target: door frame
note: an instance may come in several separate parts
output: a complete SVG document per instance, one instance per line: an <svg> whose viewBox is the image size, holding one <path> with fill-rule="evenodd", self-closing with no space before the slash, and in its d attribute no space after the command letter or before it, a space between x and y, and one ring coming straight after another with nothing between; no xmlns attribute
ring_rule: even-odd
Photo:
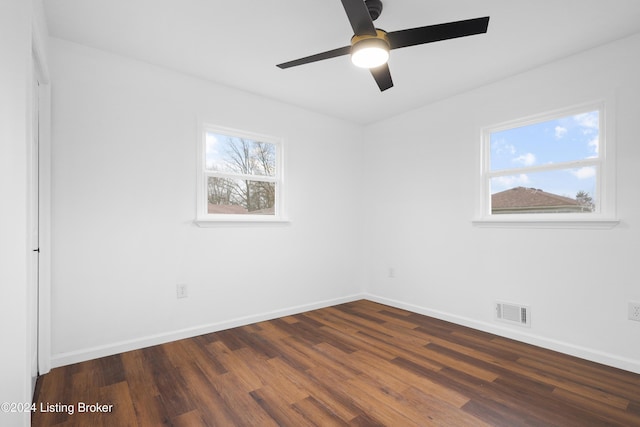
<svg viewBox="0 0 640 427"><path fill-rule="evenodd" d="M32 53L33 63L32 67L33 79L37 79L39 83L37 92L39 115L38 135L39 141L38 166L38 198L39 258L38 262L37 315L35 319L30 319L31 322L37 322L37 353L38 375L46 374L51 368L51 92L50 75L47 63L46 52L46 34L41 31L36 20L32 24ZM33 104L30 108L37 108Z"/></svg>

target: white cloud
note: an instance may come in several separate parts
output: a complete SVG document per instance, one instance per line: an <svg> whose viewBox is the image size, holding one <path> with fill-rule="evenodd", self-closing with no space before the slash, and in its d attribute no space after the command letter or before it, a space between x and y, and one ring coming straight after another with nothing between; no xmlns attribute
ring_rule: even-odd
<svg viewBox="0 0 640 427"><path fill-rule="evenodd" d="M560 126L556 126L555 129L555 135L556 139L560 139L567 133L567 129L564 127Z"/></svg>
<svg viewBox="0 0 640 427"><path fill-rule="evenodd" d="M521 175L504 176L500 176L492 179L492 191L505 189L508 188L512 188L518 186L523 186L529 184L530 180L526 174L519 174Z"/></svg>
<svg viewBox="0 0 640 427"><path fill-rule="evenodd" d="M587 143L588 147L592 150L593 153L598 154L599 152L599 137L596 136L596 137L591 140Z"/></svg>
<svg viewBox="0 0 640 427"><path fill-rule="evenodd" d="M597 111L593 111L593 112L578 114L573 117L580 127L591 129L599 129L599 115Z"/></svg>
<svg viewBox="0 0 640 427"><path fill-rule="evenodd" d="M526 154L521 155L511 160L513 161L513 162L521 164L525 166L530 166L536 163L536 158L534 154L530 153L526 153Z"/></svg>
<svg viewBox="0 0 640 427"><path fill-rule="evenodd" d="M513 155L516 151L515 146L506 142L503 138L499 140L495 141L492 142L492 149L494 153L499 154L508 154Z"/></svg>
<svg viewBox="0 0 640 427"><path fill-rule="evenodd" d="M591 166L587 167L583 167L579 169L573 170L571 172L573 175L579 179L587 179L595 176L596 172L595 167Z"/></svg>

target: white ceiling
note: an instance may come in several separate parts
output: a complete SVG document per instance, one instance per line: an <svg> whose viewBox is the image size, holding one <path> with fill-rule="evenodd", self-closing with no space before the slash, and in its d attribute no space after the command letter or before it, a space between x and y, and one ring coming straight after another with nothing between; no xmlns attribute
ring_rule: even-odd
<svg viewBox="0 0 640 427"><path fill-rule="evenodd" d="M277 68L276 64L347 45L353 33L339 0L43 0L50 35L189 74L360 124L370 123L503 78L569 55L636 33L640 31L640 1L636 0L439 0L384 0L384 11L374 25L389 31L485 16L491 17L487 34L394 50L389 63L395 86L381 93L367 70L357 69L346 56L284 70Z"/></svg>

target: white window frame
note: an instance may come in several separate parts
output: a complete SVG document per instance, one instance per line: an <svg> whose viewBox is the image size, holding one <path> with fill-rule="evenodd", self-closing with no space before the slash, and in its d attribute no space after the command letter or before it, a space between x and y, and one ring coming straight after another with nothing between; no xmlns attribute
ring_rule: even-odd
<svg viewBox="0 0 640 427"><path fill-rule="evenodd" d="M288 222L285 212L284 169L284 142L281 138L220 126L200 121L199 126L197 148L197 195L196 199L197 209L195 223L201 227L208 227L226 223L273 223ZM206 166L206 135L209 132L243 138L275 145L276 149L276 173L273 177L253 175L229 174L207 171ZM208 214L207 181L208 176L225 176L231 178L250 179L252 180L274 182L276 190L275 198L274 215L254 214Z"/></svg>
<svg viewBox="0 0 640 427"><path fill-rule="evenodd" d="M472 221L474 225L482 227L549 228L612 228L620 222L616 217L615 187L615 157L613 127L613 101L608 99L555 110L482 128L480 150L480 172L479 177L476 219ZM599 112L599 154L597 158L582 159L545 165L523 167L494 171L490 170L491 138L492 133L514 128L521 127L596 110ZM596 181L597 206L595 211L590 213L568 213L492 214L490 183L494 177L520 174L524 172L541 172L554 170L579 168L585 166L593 166L597 168Z"/></svg>

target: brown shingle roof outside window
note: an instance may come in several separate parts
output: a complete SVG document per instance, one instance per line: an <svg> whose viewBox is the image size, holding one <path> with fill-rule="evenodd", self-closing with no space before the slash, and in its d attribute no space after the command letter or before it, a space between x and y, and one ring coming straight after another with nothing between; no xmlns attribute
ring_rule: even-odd
<svg viewBox="0 0 640 427"><path fill-rule="evenodd" d="M591 207L583 205L577 200L551 193L546 192L540 189L521 187L516 187L511 189L496 193L491 196L492 214L519 213L558 213L581 212L592 212Z"/></svg>
<svg viewBox="0 0 640 427"><path fill-rule="evenodd" d="M237 205L220 204L216 204L208 203L208 214L236 214L269 215L275 215L275 208L273 207L257 210L249 211L244 207Z"/></svg>

